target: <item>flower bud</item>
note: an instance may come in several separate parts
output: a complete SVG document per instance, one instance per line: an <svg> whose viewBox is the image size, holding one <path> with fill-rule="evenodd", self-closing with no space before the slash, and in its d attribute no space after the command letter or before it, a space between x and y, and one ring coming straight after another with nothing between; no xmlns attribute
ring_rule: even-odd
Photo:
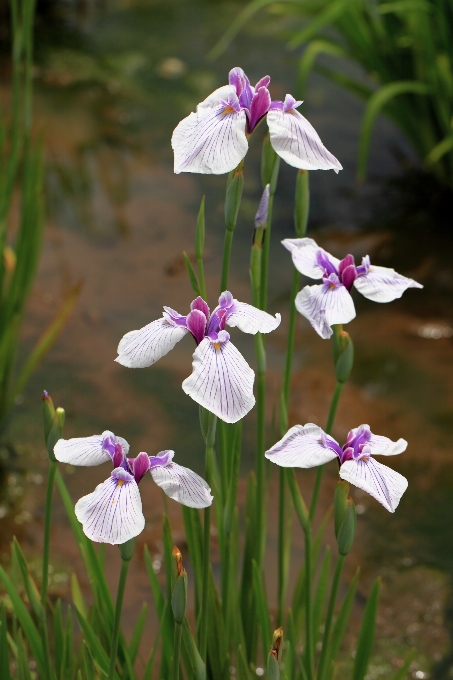
<svg viewBox="0 0 453 680"><path fill-rule="evenodd" d="M178 576L172 593L171 604L174 617L176 624L182 625L184 621L187 601L187 574L183 567L181 572Z"/></svg>
<svg viewBox="0 0 453 680"><path fill-rule="evenodd" d="M267 676L268 680L280 680L279 656L280 648L283 636L283 629L284 628L280 627L274 631L273 638L272 646L269 653L267 661Z"/></svg>
<svg viewBox="0 0 453 680"><path fill-rule="evenodd" d="M336 378L339 383L346 383L352 369L354 358L354 349L352 341L348 333L344 331L341 331L338 336L336 352L334 351ZM337 357L335 360L335 353Z"/></svg>
<svg viewBox="0 0 453 680"><path fill-rule="evenodd" d="M334 499L334 525L336 538L338 534L341 525L345 517L348 507L349 486L349 482L340 479L337 484Z"/></svg>
<svg viewBox="0 0 453 680"><path fill-rule="evenodd" d="M59 407L55 409L51 398L47 391L44 391L42 397L43 411L44 436L50 460L56 461L53 450L58 440L62 437L65 418L65 412L63 408Z"/></svg>
<svg viewBox="0 0 453 680"><path fill-rule="evenodd" d="M172 556L175 562L176 566L176 578L178 578L181 574L183 570L182 554L181 553L178 547L175 545L172 550Z"/></svg>
<svg viewBox="0 0 453 680"><path fill-rule="evenodd" d="M267 184L263 192L255 218L255 228L258 229L261 227L266 226L268 218L269 203L270 193L270 186L271 185Z"/></svg>
<svg viewBox="0 0 453 680"><path fill-rule="evenodd" d="M118 545L122 561L130 561L132 557L134 551L135 541L135 537L123 543Z"/></svg>
<svg viewBox="0 0 453 680"><path fill-rule="evenodd" d="M354 541L356 528L356 512L353 500L349 497L347 512L338 532L337 540L338 548L340 555L346 556L351 549Z"/></svg>

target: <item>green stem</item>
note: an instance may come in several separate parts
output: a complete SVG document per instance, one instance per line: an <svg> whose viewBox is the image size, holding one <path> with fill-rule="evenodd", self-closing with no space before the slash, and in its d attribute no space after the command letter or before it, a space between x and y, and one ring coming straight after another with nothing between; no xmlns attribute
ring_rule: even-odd
<svg viewBox="0 0 453 680"><path fill-rule="evenodd" d="M264 340L262 334L258 333L255 336L255 347L257 362L257 443L256 474L257 478L257 492L256 496L257 518L256 530L257 546L256 560L259 568L261 568L265 545L264 526L265 522L264 513L265 471L265 429L266 425L265 416L266 380L266 356L264 344Z"/></svg>
<svg viewBox="0 0 453 680"><path fill-rule="evenodd" d="M125 589L129 564L129 560L122 560L119 582L118 586L116 604L114 624L110 652L110 656L108 676L108 680L113 680L115 671L120 628L121 615Z"/></svg>
<svg viewBox="0 0 453 680"><path fill-rule="evenodd" d="M206 662L207 654L208 612L210 554L210 530L211 506L207 506L204 511L203 544L202 590L202 595L200 621L200 654L202 659ZM211 472L211 460L214 455L214 451L215 435L217 419L215 415L209 412L207 418L207 425L205 439L206 443L205 474L206 481L210 484Z"/></svg>
<svg viewBox="0 0 453 680"><path fill-rule="evenodd" d="M326 434L331 434L338 404L344 383L337 382L335 388L330 407L326 427ZM312 521L314 517L317 505L324 466L319 466L317 469L316 476L310 508L310 520Z"/></svg>
<svg viewBox="0 0 453 680"><path fill-rule="evenodd" d="M174 636L173 666L173 671L172 680L179 680L180 654L181 647L182 629L182 625L175 623Z"/></svg>
<svg viewBox="0 0 453 680"><path fill-rule="evenodd" d="M329 655L329 650L330 634L335 607L339 584L343 567L344 566L345 556L339 555L336 565L331 590L328 606L322 643L322 647L317 676L317 680L323 680L323 678L327 664Z"/></svg>
<svg viewBox="0 0 453 680"><path fill-rule="evenodd" d="M226 229L225 233L220 290L222 292L228 289L228 279L231 253L234 231L236 226L238 213L241 203L244 179L243 175L244 159L239 164L236 169L231 172L228 177L225 202L225 223Z"/></svg>
<svg viewBox="0 0 453 680"><path fill-rule="evenodd" d="M270 251L271 231L274 196L272 192L269 197L268 214L268 218L262 254L261 271L260 300L260 304L258 305L262 310L266 310L267 306L268 271Z"/></svg>
<svg viewBox="0 0 453 680"><path fill-rule="evenodd" d="M52 461L51 459L47 481L44 528L43 562L42 567L41 601L44 609L46 605L48 581L49 551L50 551L50 534L51 516L54 482L57 466L57 461Z"/></svg>
<svg viewBox="0 0 453 680"><path fill-rule="evenodd" d="M306 600L305 604L306 622L306 634L305 657L307 680L313 680L314 676L314 656L313 633L312 608L312 547L311 526L305 533L305 580Z"/></svg>
<svg viewBox="0 0 453 680"><path fill-rule="evenodd" d="M225 232L222 267L221 278L220 292L227 290L228 286L228 281L230 260L231 254L234 231L227 229Z"/></svg>

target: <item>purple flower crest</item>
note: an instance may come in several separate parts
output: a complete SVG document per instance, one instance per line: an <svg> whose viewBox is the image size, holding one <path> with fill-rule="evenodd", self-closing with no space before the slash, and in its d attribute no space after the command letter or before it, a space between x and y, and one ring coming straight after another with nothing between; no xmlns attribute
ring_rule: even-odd
<svg viewBox="0 0 453 680"><path fill-rule="evenodd" d="M322 278L323 284L304 287L298 294L295 301L296 307L301 314L308 319L320 336L326 339L332 335L332 324L346 324L356 317L356 313L350 291L354 287L367 298L376 302L385 303L400 297L409 288L424 288L421 284L396 272L394 269L371 265L369 256L363 257L361 264L357 266L353 257L350 253L340 261L318 246L312 238L286 239L281 242L291 253L294 266L304 275L311 278Z"/></svg>
<svg viewBox="0 0 453 680"><path fill-rule="evenodd" d="M75 512L78 519L82 524L84 532L92 541L114 544L121 544L140 534L144 530L145 522L138 484L148 471L155 482L171 498L188 507L201 508L211 505L213 499L210 488L204 480L191 470L173 462L174 452L169 450L160 452L156 457L141 451L135 458L128 458L129 445L123 438L115 436L112 431L105 431L101 434L83 438L59 439L54 448L55 457L61 462L79 466L95 466L110 460L114 468L107 480L97 486L93 492L81 498L75 506Z"/></svg>
<svg viewBox="0 0 453 680"><path fill-rule="evenodd" d="M340 477L371 495L389 511L394 512L408 485L406 478L390 468L374 460L374 456L379 455L391 456L399 454L406 450L407 442L403 439L394 442L386 437L373 434L368 425L362 425L350 431L343 447L317 425L309 423L304 426L298 425L291 428L280 441L264 454L267 458L281 467L291 467L310 468L322 465L336 458L340 466L339 473Z"/></svg>
<svg viewBox="0 0 453 680"><path fill-rule="evenodd" d="M127 333L119 343L117 362L129 368L142 368L150 366L166 354L187 334L191 334L197 346L193 356L193 372L182 384L183 389L191 398L226 422L234 423L245 416L256 402L253 394L254 372L230 340L230 335L225 329L226 325L238 328L244 332L252 334L270 332L279 326L281 318L278 313L274 317L250 305L236 300L228 290L220 295L218 304L212 313L201 296L192 301L189 313L184 317L170 307L164 307L163 317L138 330Z"/></svg>
<svg viewBox="0 0 453 680"><path fill-rule="evenodd" d="M172 146L175 158L174 173L187 172L210 174L223 174L234 170L245 156L248 149L248 137L266 115L271 144L278 155L291 166L306 170L331 169L337 172L343 168L338 160L325 148L313 127L297 110L302 103L287 93L284 101L272 101L269 90L270 76L264 76L253 87L242 69L237 66L229 72L229 84L219 88L198 105L196 110L178 124L172 136Z"/></svg>

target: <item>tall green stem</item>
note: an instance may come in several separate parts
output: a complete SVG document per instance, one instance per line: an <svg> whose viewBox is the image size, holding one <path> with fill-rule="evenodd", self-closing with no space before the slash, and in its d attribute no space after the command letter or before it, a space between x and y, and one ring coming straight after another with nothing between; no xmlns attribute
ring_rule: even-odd
<svg viewBox="0 0 453 680"><path fill-rule="evenodd" d="M204 511L203 544L202 590L202 596L200 622L200 654L202 659L206 662L207 652L208 611L209 584L210 552L210 527L211 507L207 506ZM202 432L206 443L205 474L206 482L210 483L215 440L215 435L217 418L214 414L207 412L205 421L207 426L204 428L203 417L203 413L200 409L200 419L202 428Z"/></svg>
<svg viewBox="0 0 453 680"><path fill-rule="evenodd" d="M51 517L54 482L57 465L57 460L51 460L47 479L46 500L45 510L44 531L43 559L42 570L41 601L44 608L46 604L48 581L49 552L50 550L50 533Z"/></svg>
<svg viewBox="0 0 453 680"><path fill-rule="evenodd" d="M108 676L108 680L113 680L115 671L119 637L121 616L123 602L129 564L129 560L122 560L119 582L118 586L116 604L114 624L110 652L110 656Z"/></svg>
<svg viewBox="0 0 453 680"><path fill-rule="evenodd" d="M278 623L283 623L283 616L289 570L289 560L287 556L289 552L291 529L291 514L288 510L288 503L286 497L286 468L279 468L279 521L278 544L278 603L277 607ZM280 435L284 436L289 426L289 406L292 368L294 352L296 323L296 313L295 300L300 284L300 274L294 267L290 299L290 309L287 348L280 400ZM302 238L306 235L309 211L309 172L301 169L297 175L296 184L294 218L295 230L297 238Z"/></svg>
<svg viewBox="0 0 453 680"><path fill-rule="evenodd" d="M175 623L174 634L174 639L173 662L173 669L172 680L179 680L180 653L181 648L182 628L182 624Z"/></svg>
<svg viewBox="0 0 453 680"><path fill-rule="evenodd" d="M234 232L236 226L238 213L241 202L244 180L243 174L244 160L242 160L234 171L231 172L228 178L225 202L225 223L226 229L225 233L220 290L222 292L228 289L228 279L231 254Z"/></svg>
<svg viewBox="0 0 453 680"><path fill-rule="evenodd" d="M336 412L343 386L343 383L337 382L335 388L330 407L326 427L326 434L331 434ZM324 467L323 465L317 468L316 476L310 508L310 519L313 520L317 505Z"/></svg>
<svg viewBox="0 0 453 680"><path fill-rule="evenodd" d="M336 565L331 590L326 618L322 643L322 647L317 674L317 680L322 680L326 669L329 655L329 646L330 634L335 607L339 584L345 560L345 556L339 555Z"/></svg>

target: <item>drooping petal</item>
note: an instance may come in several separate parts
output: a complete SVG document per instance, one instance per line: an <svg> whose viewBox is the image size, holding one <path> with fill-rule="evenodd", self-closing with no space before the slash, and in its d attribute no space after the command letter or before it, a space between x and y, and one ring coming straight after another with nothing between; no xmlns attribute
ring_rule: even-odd
<svg viewBox="0 0 453 680"><path fill-rule="evenodd" d="M133 476L121 468L113 470L109 479L97 486L94 492L85 496L79 500L75 507L75 512L78 520L82 523L84 532L91 540L102 543L121 544L135 537L143 531L145 524L145 519L143 515L140 493Z"/></svg>
<svg viewBox="0 0 453 680"><path fill-rule="evenodd" d="M337 442L331 438L326 436L322 429L315 424L309 423L304 426L300 425L296 425L288 430L284 437L265 453L266 458L282 467L291 467L310 468L322 465L338 457L341 450Z"/></svg>
<svg viewBox="0 0 453 680"><path fill-rule="evenodd" d="M314 128L295 108L287 111L271 108L267 116L271 144L278 155L290 165L300 169L313 170L321 169L326 170L333 169L336 173L343 168L337 159L326 149Z"/></svg>
<svg viewBox="0 0 453 680"><path fill-rule="evenodd" d="M354 284L358 291L367 298L373 301L383 303L389 302L401 297L408 288L424 288L421 284L411 279L398 274L394 269L371 265L366 273L355 279Z"/></svg>
<svg viewBox="0 0 453 680"><path fill-rule="evenodd" d="M251 305L234 300L231 312L228 312L226 322L231 327L237 327L243 332L251 334L262 333L268 333L274 330L280 325L281 320L281 316L278 312L275 317Z"/></svg>
<svg viewBox="0 0 453 680"><path fill-rule="evenodd" d="M172 146L175 158L174 167L174 173L189 172L207 174L223 174L229 172L235 168L247 153L248 145L246 134L246 112L241 109L233 86L224 86L216 91L197 107L197 112L191 114L178 124L172 136Z"/></svg>
<svg viewBox="0 0 453 680"><path fill-rule="evenodd" d="M103 463L112 460L112 457L108 450L103 448L104 434L114 434L107 431L101 435L96 435L83 438L73 438L68 440L62 439L58 440L54 448L54 453L57 460L64 463L79 466L95 466Z"/></svg>
<svg viewBox="0 0 453 680"><path fill-rule="evenodd" d="M360 430L367 429L369 434L366 438L367 440L367 445L369 446L371 455L387 455L385 456L397 455L405 451L408 445L407 441L401 438L395 442L385 436L377 435L371 433L369 426L365 424L351 430L348 436L348 440L355 438Z"/></svg>
<svg viewBox="0 0 453 680"><path fill-rule="evenodd" d="M253 408L255 401L253 393L254 373L240 353L231 342L213 343L209 338L205 338L193 354L193 372L182 384L182 389L198 403L226 422L233 423L241 419Z"/></svg>
<svg viewBox="0 0 453 680"><path fill-rule="evenodd" d="M302 315L308 319L313 327L323 339L329 338L332 334L331 326L334 324L345 324L351 321L356 315L353 301L351 295L343 285L329 285L327 282L319 285L307 286L300 291L296 297L295 303L297 309Z"/></svg>
<svg viewBox="0 0 453 680"><path fill-rule="evenodd" d="M172 499L186 506L194 508L203 508L211 505L213 498L210 487L201 477L189 469L174 463L169 463L168 465L151 467L150 471L152 476L157 485Z"/></svg>
<svg viewBox="0 0 453 680"><path fill-rule="evenodd" d="M326 263L330 264L334 271L338 271L340 261L319 247L313 239L309 238L304 238L300 239L283 239L282 244L291 252L294 265L299 272L308 277L318 279L323 277L326 267ZM318 257L321 252L322 257Z"/></svg>
<svg viewBox="0 0 453 680"><path fill-rule="evenodd" d="M115 361L126 367L135 368L142 368L150 366L165 355L189 332L186 327L177 325L172 323L166 319L162 318L155 321L138 330L132 331L126 334L122 339L118 347L118 356Z"/></svg>
<svg viewBox="0 0 453 680"><path fill-rule="evenodd" d="M341 465L340 472L340 477L373 496L379 502L390 512L394 512L400 500L408 485L406 478L397 472L371 458L367 460L348 460Z"/></svg>

